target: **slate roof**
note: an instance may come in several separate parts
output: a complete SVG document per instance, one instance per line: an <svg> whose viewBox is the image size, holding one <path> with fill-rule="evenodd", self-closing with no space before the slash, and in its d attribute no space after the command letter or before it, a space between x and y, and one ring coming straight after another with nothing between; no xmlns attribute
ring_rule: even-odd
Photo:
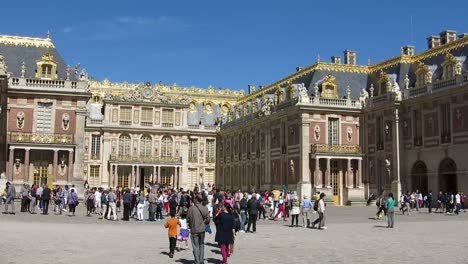
<svg viewBox="0 0 468 264"><path fill-rule="evenodd" d="M26 78L35 78L35 72L37 65L37 61L41 59L42 55L48 51L53 57L57 64L58 79L66 79L66 69L67 65L61 56L52 44L51 47L27 45L21 45L9 44L4 42L0 42L0 54L4 56L6 64L8 68L7 70L12 73L13 77L21 77L21 67L23 62L25 62L26 68ZM76 79L75 75L71 73L70 78L74 80Z"/></svg>

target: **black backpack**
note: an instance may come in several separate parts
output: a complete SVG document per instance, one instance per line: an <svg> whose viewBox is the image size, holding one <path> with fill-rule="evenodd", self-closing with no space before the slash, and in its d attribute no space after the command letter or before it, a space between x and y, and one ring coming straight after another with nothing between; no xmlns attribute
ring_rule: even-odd
<svg viewBox="0 0 468 264"><path fill-rule="evenodd" d="M318 211L319 200L317 200L314 202L313 209L314 211Z"/></svg>

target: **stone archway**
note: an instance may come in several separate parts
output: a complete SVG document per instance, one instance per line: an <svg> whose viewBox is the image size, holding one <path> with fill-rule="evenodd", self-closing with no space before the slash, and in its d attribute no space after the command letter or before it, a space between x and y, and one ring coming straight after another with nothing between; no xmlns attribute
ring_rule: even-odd
<svg viewBox="0 0 468 264"><path fill-rule="evenodd" d="M458 188L457 183L457 168L456 164L453 160L449 158L444 158L446 159L442 160L439 166L439 187L441 191L455 192Z"/></svg>
<svg viewBox="0 0 468 264"><path fill-rule="evenodd" d="M418 190L423 194L427 194L428 192L428 183L427 168L425 163L424 162L419 160L415 162L412 168L411 174L412 184L412 191Z"/></svg>

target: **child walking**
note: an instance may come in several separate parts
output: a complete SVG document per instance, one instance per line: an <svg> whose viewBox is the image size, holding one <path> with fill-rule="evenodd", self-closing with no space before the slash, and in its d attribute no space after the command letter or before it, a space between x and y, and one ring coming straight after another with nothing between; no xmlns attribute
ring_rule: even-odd
<svg viewBox="0 0 468 264"><path fill-rule="evenodd" d="M177 226L180 225L179 218L178 220L175 216L175 211L171 210L170 215L170 217L165 224L165 228L168 228L169 246L170 251L169 253L169 257L173 259L177 238Z"/></svg>
<svg viewBox="0 0 468 264"><path fill-rule="evenodd" d="M185 241L185 249L187 249L189 248L188 243L189 235L189 231L186 218L187 217L187 213L183 212L181 215L181 217L179 220L180 225L180 229L178 237L177 236L178 241L177 250L179 251L181 247L182 241Z"/></svg>

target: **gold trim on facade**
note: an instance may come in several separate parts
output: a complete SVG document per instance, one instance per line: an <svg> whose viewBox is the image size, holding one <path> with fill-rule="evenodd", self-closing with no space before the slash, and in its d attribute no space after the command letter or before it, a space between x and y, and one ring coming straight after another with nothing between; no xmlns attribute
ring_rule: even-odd
<svg viewBox="0 0 468 264"><path fill-rule="evenodd" d="M29 47L29 46L49 48L55 48L55 47L50 38L51 37L45 38L24 37L16 36L4 35L0 35L0 44L6 45L19 46L24 46Z"/></svg>
<svg viewBox="0 0 468 264"><path fill-rule="evenodd" d="M318 153L331 154L360 154L361 152L361 146L357 145L338 145L318 144L312 144L311 147L311 153L314 154Z"/></svg>
<svg viewBox="0 0 468 264"><path fill-rule="evenodd" d="M9 132L9 143L26 143L49 144L72 144L74 143L73 139L73 135L63 134L52 134L34 133L14 132Z"/></svg>
<svg viewBox="0 0 468 264"><path fill-rule="evenodd" d="M413 56L405 55L400 55L375 64L366 66L364 65L357 65L341 64L320 62L319 60L315 63L309 66L305 67L294 73L284 78L262 88L252 93L242 97L237 100L237 103L243 103L261 95L274 89L278 86L284 86L300 77L316 70L321 70L342 72L361 73L368 74L402 63L411 64L431 57L450 52L452 50L464 46L468 44L468 37L464 37L449 43L422 52Z"/></svg>
<svg viewBox="0 0 468 264"><path fill-rule="evenodd" d="M163 163L178 164L182 162L182 157L162 157L144 156L134 155L136 156L128 155L113 155L110 157L110 161L115 162L125 162L146 163L159 163L157 164Z"/></svg>

